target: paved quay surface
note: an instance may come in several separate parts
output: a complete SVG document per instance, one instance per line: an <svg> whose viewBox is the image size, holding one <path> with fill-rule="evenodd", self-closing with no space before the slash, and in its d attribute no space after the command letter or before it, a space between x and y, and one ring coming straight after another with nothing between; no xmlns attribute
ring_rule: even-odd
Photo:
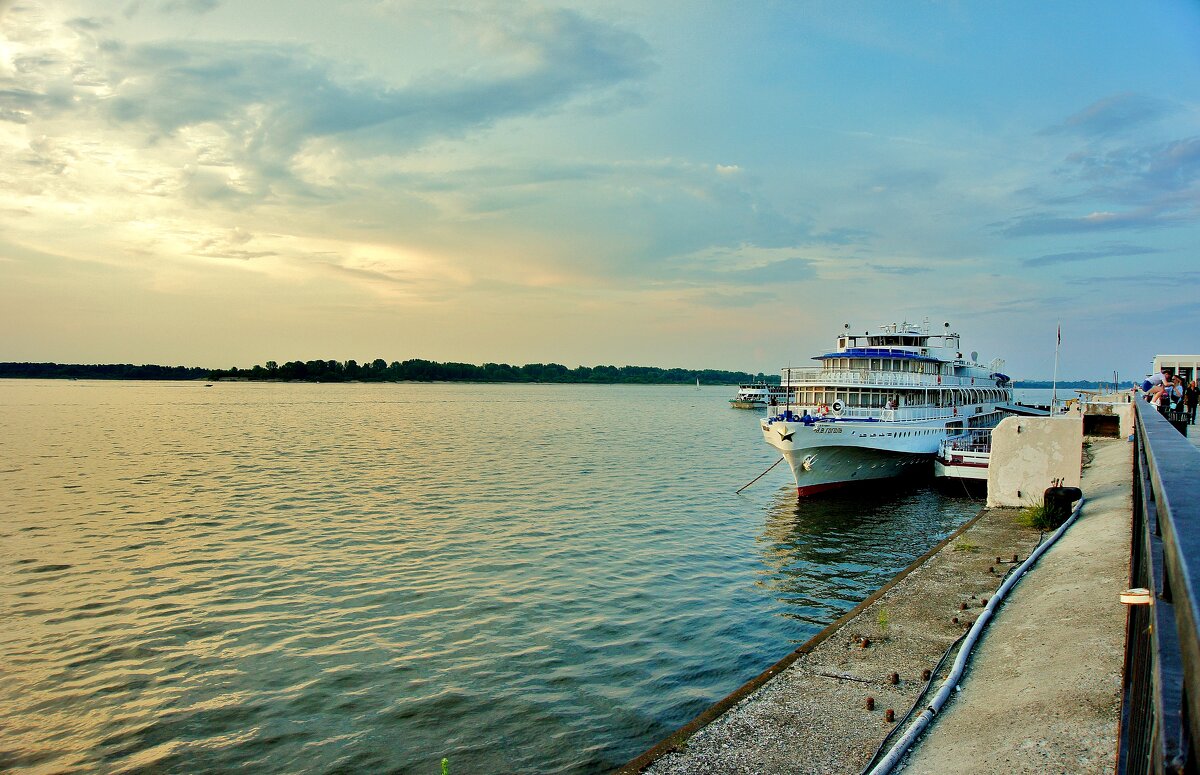
<svg viewBox="0 0 1200 775"><path fill-rule="evenodd" d="M901 769L906 775L962 773L965 761L974 773L1108 773L1115 769L1126 614L1117 597L1128 585L1132 497L1132 443L1106 440L1091 443L1092 461L1083 474L1084 506L1077 521L1013 590L976 649L959 692L936 719Z"/></svg>
<svg viewBox="0 0 1200 775"><path fill-rule="evenodd" d="M1128 576L1131 444L1124 440L1089 439L1083 485L1086 501L1079 519L1014 588L980 641L960 690L903 764L905 773L1020 772L1110 772L1114 762L1126 613L1117 600ZM885 708L902 718L926 685L922 677L963 634L1004 579L1015 553L1023 561L1039 541L1039 532L1020 525L1017 509L988 509L932 555L814 639L750 693L730 698L730 707L700 729L689 729L665 742L663 748L621 770L666 775L766 773L860 773L894 725L885 721ZM933 678L948 672L949 662Z"/></svg>

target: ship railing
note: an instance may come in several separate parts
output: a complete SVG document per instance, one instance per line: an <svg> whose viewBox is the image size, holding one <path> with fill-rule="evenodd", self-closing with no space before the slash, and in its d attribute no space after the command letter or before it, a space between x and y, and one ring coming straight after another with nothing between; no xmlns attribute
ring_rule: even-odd
<svg viewBox="0 0 1200 775"><path fill-rule="evenodd" d="M991 452L991 446L992 428L970 428L959 434L945 439L942 443L943 447L948 450L967 452Z"/></svg>
<svg viewBox="0 0 1200 775"><path fill-rule="evenodd" d="M885 409L862 407L846 407L841 412L827 415L835 419L869 419L876 418L884 422L908 422L928 420L953 419L967 419L964 410L960 407L956 415L953 407L917 407L894 409ZM810 414L816 414L815 406L807 408Z"/></svg>
<svg viewBox="0 0 1200 775"><path fill-rule="evenodd" d="M811 368L803 369L792 368L783 370L782 377L785 385L795 386L801 384L828 385L857 385L881 387L917 387L935 389L946 387L966 387L987 388L996 386L994 380L986 376L959 376L886 371L863 369L829 369Z"/></svg>
<svg viewBox="0 0 1200 775"><path fill-rule="evenodd" d="M1194 473L1200 468L1200 452L1171 423L1147 403L1138 401L1133 464L1133 523L1130 580L1131 593L1140 588L1150 591L1145 604L1130 604L1127 609L1126 642L1117 772L1122 773L1173 773L1196 772L1197 747L1200 743L1200 483Z"/></svg>

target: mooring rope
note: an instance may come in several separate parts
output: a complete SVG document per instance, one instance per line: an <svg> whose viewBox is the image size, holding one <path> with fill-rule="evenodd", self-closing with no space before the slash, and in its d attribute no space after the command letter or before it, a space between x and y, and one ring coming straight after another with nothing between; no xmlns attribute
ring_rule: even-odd
<svg viewBox="0 0 1200 775"><path fill-rule="evenodd" d="M785 459L782 457L774 463L763 472L744 486L738 489L734 494L739 494L744 490L764 476L777 465Z"/></svg>

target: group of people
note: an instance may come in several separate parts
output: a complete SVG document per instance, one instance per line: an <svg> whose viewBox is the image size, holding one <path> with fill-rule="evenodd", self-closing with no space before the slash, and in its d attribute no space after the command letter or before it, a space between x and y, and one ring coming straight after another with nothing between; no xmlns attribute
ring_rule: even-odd
<svg viewBox="0 0 1200 775"><path fill-rule="evenodd" d="M1164 368L1158 373L1147 378L1142 385L1145 400L1158 407L1161 413L1186 411L1189 424L1196 424L1197 406L1200 401L1200 390L1195 379L1185 384L1184 380L1170 368Z"/></svg>

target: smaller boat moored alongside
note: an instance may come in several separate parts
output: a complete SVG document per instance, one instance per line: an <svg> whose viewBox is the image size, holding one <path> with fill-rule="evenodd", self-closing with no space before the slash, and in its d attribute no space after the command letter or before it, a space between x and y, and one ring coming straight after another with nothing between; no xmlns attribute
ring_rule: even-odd
<svg viewBox="0 0 1200 775"><path fill-rule="evenodd" d="M934 459L934 477L939 480L960 480L977 483L986 486L991 449L991 436L992 428L975 428L944 439L940 443L938 452Z"/></svg>

